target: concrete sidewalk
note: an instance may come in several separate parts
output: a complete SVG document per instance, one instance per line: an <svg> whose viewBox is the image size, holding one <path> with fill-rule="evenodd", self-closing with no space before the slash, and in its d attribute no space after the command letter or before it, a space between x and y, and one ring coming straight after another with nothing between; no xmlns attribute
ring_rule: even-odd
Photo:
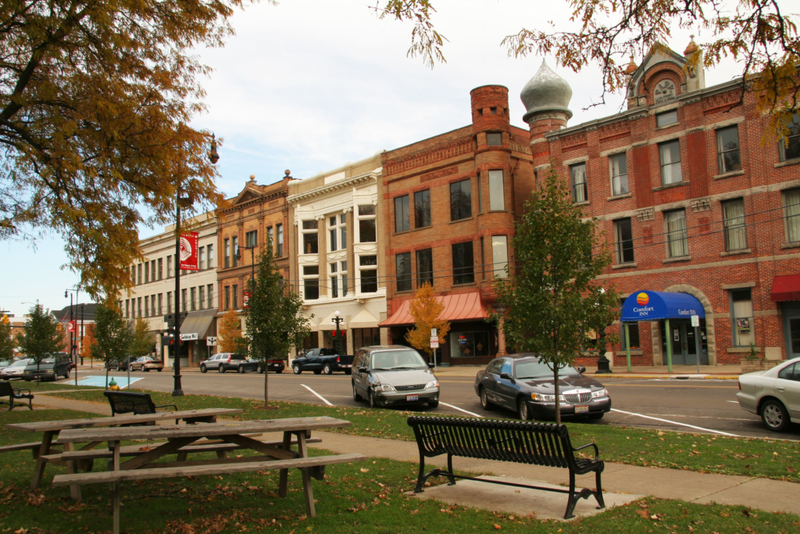
<svg viewBox="0 0 800 534"><path fill-rule="evenodd" d="M715 503L730 505L740 505L767 511L800 514L800 484L748 477L697 473L697 472L607 463L602 478L606 507L621 505L648 495L666 499L678 499L700 504ZM415 498L437 499L447 503L486 509L523 516L532 514L541 519L563 519L567 498L562 494L461 480L454 487L446 484L427 489ZM562 487L569 482L567 470L512 463L454 458L454 468L461 471L497 477L503 480L536 485L550 485ZM338 453L360 452L366 456L413 462L420 461L416 443L333 433L319 432L322 442L312 446ZM63 399L40 393L36 395L35 409L68 409L111 416L108 404ZM594 498L579 501L575 509L576 518L599 513ZM446 456L426 460L426 470L436 467L446 466ZM577 478L577 487L595 487L593 474ZM370 464L365 464L364 469L370 469Z"/></svg>

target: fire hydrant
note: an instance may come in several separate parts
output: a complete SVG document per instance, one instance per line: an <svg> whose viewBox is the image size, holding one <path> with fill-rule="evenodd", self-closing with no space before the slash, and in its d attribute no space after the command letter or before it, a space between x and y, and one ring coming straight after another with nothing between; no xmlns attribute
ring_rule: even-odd
<svg viewBox="0 0 800 534"><path fill-rule="evenodd" d="M108 389L113 391L117 391L121 389L120 388L117 384L113 378L110 380Z"/></svg>

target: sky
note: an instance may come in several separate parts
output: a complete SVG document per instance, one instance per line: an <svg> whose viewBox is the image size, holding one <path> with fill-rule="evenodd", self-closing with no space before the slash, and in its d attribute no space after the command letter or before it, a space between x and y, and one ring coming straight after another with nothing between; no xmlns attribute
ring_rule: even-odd
<svg viewBox="0 0 800 534"><path fill-rule="evenodd" d="M388 19L379 20L371 6L375 0L283 0L276 6L264 2L247 6L230 20L237 34L227 39L225 48L196 50L201 61L214 69L208 78L200 81L206 91L206 111L193 121L193 127L213 131L220 141L217 186L228 198L238 194L252 174L260 185L279 181L287 168L293 177L301 179L470 124L470 90L483 85L502 85L508 88L512 125L528 128L521 118L525 111L518 95L527 81L535 74L544 58L573 88L571 126L622 111L623 95L606 96L606 105L587 108L601 99L600 73L596 68L576 73L556 66L552 57L510 58L500 40L524 27L544 29L549 20L564 28L569 16L566 3L525 0L435 0L434 27L448 39L443 50L447 62L429 69L419 57L407 57L413 25ZM63 268L67 261L62 237L51 235L35 239L0 241L0 310L22 316L37 302L52 311L71 304L65 290L77 287L79 275ZM706 72L706 86L726 82L737 75L737 65L727 64ZM690 40L691 30L679 30L667 45L681 54ZM140 228L141 238L164 232L163 228ZM77 302L87 302L87 295L80 291Z"/></svg>

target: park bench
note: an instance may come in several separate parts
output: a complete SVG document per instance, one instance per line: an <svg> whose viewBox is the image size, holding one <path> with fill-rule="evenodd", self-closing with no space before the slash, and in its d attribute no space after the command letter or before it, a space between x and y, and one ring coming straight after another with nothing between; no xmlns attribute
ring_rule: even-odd
<svg viewBox="0 0 800 534"><path fill-rule="evenodd" d="M29 389L25 389L13 388L9 381L0 381L0 399L4 397L8 397L9 401L0 401L0 404L8 404L9 406L8 411L11 411L15 406L15 401L22 401L27 400L29 409L32 410L32 399L34 398ZM19 405L24 407L24 403L20 403ZM28 393L23 393L24 390Z"/></svg>
<svg viewBox="0 0 800 534"><path fill-rule="evenodd" d="M455 478L459 478L569 494L569 498L564 519L574 517L574 508L579 499L594 496L598 504L598 509L605 507L602 493L601 474L604 468L604 462L600 460L597 446L593 442L577 448L572 447L567 429L565 425L517 421L411 416L407 422L413 428L419 451L420 461L419 473L415 493L423 492L425 480L433 476L446 476L451 485L455 484ZM569 469L569 489L551 488L458 475L453 472L453 456L564 468ZM596 489L575 490L575 476L595 472ZM447 471L437 468L425 474L425 458L430 458L447 453ZM594 448L594 458L576 458L575 452L590 447Z"/></svg>
<svg viewBox="0 0 800 534"><path fill-rule="evenodd" d="M125 413L140 414L154 414L159 408L172 408L177 411L177 405L164 405L156 406L148 393L106 390L104 393L109 400L112 412L112 416Z"/></svg>

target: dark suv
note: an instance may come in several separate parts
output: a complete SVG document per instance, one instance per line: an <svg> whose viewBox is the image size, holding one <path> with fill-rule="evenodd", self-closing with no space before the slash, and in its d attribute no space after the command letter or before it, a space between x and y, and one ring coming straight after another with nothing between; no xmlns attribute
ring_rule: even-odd
<svg viewBox="0 0 800 534"><path fill-rule="evenodd" d="M72 364L70 356L66 353L47 354L38 364L33 361L26 366L22 377L24 381L41 380L50 380L55 381L60 375L68 379L70 375Z"/></svg>

